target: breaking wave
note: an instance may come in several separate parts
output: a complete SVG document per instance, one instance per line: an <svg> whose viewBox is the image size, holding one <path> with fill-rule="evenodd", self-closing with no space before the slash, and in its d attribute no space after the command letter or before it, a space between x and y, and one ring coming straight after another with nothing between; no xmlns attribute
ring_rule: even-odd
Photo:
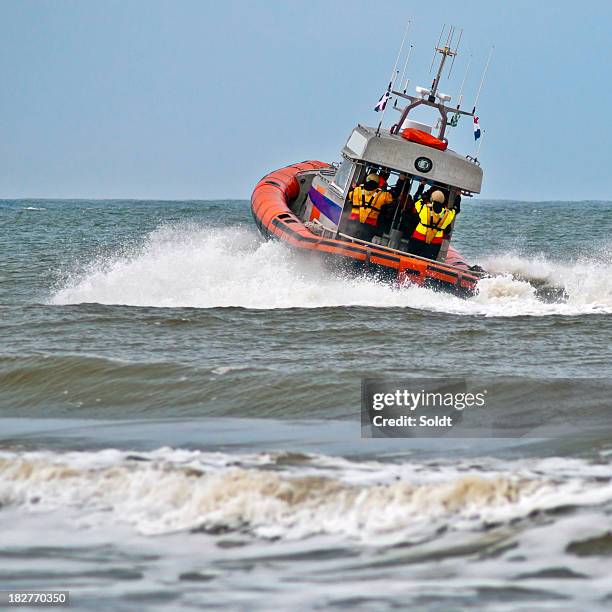
<svg viewBox="0 0 612 612"><path fill-rule="evenodd" d="M304 254L294 252L281 243L261 241L254 231L241 228L214 228L190 225L163 226L145 237L143 241L113 256L99 259L69 275L50 298L49 303L59 305L86 303L158 307L193 307L197 308L238 307L258 309L360 306L414 308L459 314L492 316L549 315L553 314L570 315L612 313L612 263L607 259L563 263L540 257L530 258L512 254L498 255L481 261L484 267L498 276L481 281L479 294L468 301L417 287L398 288L369 279L344 278L325 270L322 263ZM531 281L563 287L569 296L564 303L545 303L539 300Z"/></svg>
<svg viewBox="0 0 612 612"><path fill-rule="evenodd" d="M612 502L612 488L608 466L567 459L524 460L501 464L451 465L360 463L327 456L286 454L230 455L163 448L149 453L132 454L115 450L92 452L55 453L48 451L23 453L0 451L0 508L14 506L30 513L78 510L80 527L123 523L148 536L183 531L203 531L213 533L240 531L267 538L300 539L318 534L332 535L378 545L420 540L444 530L478 530L494 524L506 524L539 512L553 511L570 506L593 506Z"/></svg>

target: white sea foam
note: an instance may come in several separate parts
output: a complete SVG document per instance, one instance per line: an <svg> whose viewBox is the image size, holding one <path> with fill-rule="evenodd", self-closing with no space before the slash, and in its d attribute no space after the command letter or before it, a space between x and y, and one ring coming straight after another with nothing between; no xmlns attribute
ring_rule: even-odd
<svg viewBox="0 0 612 612"><path fill-rule="evenodd" d="M233 455L166 449L138 454L138 460L125 451L54 453L48 451L28 453L0 452L0 506L17 507L28 513L78 510L80 526L131 525L139 534L156 535L199 528L239 530L245 529L256 536L299 539L322 533L378 545L418 540L442 530L478 530L492 523L507 523L534 513L567 506L594 506L612 502L612 485L609 480L609 466L593 465L584 461L549 459L498 463L484 461L479 465L455 463L449 465L361 463L327 457L309 456L297 465L284 466L275 455Z"/></svg>
<svg viewBox="0 0 612 612"><path fill-rule="evenodd" d="M52 304L94 303L162 307L240 307L261 309L334 307L341 306L405 307L469 315L499 316L612 313L612 264L608 261L587 260L564 263L515 255L498 255L481 261L484 267L498 275L481 281L479 295L466 300L412 286L399 288L369 280L340 278L324 268L320 261L306 254L297 253L281 243L272 242L262 243L253 231L240 228L209 228L182 225L162 227L151 233L142 243L114 257L95 261L75 274L49 298ZM527 279L564 287L569 296L567 302L549 304L542 302Z"/></svg>

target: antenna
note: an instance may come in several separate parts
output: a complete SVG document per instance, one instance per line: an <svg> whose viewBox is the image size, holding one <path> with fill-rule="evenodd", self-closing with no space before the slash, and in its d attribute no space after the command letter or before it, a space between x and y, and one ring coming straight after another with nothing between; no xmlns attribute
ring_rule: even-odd
<svg viewBox="0 0 612 612"><path fill-rule="evenodd" d="M404 77L406 73L407 68L411 55L414 45L411 44L404 65L401 78L400 79L399 84L401 88L401 85L404 80ZM404 94L406 92L407 86L409 79L407 79L403 89Z"/></svg>
<svg viewBox="0 0 612 612"><path fill-rule="evenodd" d="M480 84L474 104L474 113L476 108L480 95L488 69L495 46L493 45L490 50L487 62L485 66Z"/></svg>
<svg viewBox="0 0 612 612"><path fill-rule="evenodd" d="M436 51L440 46L440 44L444 31L446 27L446 24L444 24L441 31L438 42L436 46L436 50L435 50L433 55L429 73L430 72L431 73L435 59L436 55Z"/></svg>
<svg viewBox="0 0 612 612"><path fill-rule="evenodd" d="M446 46L450 47L452 44L452 40L454 36L454 26L450 25L449 30L447 37L446 43L445 47Z"/></svg>
<svg viewBox="0 0 612 612"><path fill-rule="evenodd" d="M446 61L448 57L454 58L456 55L456 51L451 50L451 45L455 31L455 26L449 26L449 30L446 43L444 47L437 46L434 52L434 61L435 59L435 54L439 53L442 55L436 76L432 83L431 90L428 96L428 101L434 103L436 98L436 95L440 80L444 67Z"/></svg>
<svg viewBox="0 0 612 612"><path fill-rule="evenodd" d="M459 109L461 105L463 98L463 94L465 85L469 71L472 61L472 54L470 54L470 56L464 77L461 86L458 99L457 109Z"/></svg>
<svg viewBox="0 0 612 612"><path fill-rule="evenodd" d="M457 44L454 51L455 55L454 54L453 58L449 71L448 76L449 80L454 66L455 59L458 53L458 49L460 45L462 37L463 31L463 29L461 29L458 40Z"/></svg>
<svg viewBox="0 0 612 612"><path fill-rule="evenodd" d="M397 68L403 49L407 36L409 30L411 25L411 19L409 19L406 27L402 41L400 47L393 69L390 79L391 83L394 79L394 75L397 76L396 73Z"/></svg>
<svg viewBox="0 0 612 612"><path fill-rule="evenodd" d="M402 40L400 47L393 69L389 82L387 90L387 96L390 97L389 95L393 88L396 79L399 73L397 68L403 49L411 24L411 19L409 19ZM380 135L380 130L382 126L386 110L386 104L382 112L381 118L376 131L376 135Z"/></svg>

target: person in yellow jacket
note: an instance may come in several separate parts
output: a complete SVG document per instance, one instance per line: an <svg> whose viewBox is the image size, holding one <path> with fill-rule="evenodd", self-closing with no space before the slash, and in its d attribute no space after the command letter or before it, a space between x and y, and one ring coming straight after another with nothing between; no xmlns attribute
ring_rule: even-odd
<svg viewBox="0 0 612 612"><path fill-rule="evenodd" d="M370 241L377 233L379 218L382 209L393 202L393 195L380 187L380 178L376 173L371 173L366 178L365 182L351 190L348 195L348 201L352 204L346 228L346 233L361 240Z"/></svg>
<svg viewBox="0 0 612 612"><path fill-rule="evenodd" d="M418 222L409 240L408 251L413 254L435 260L439 253L443 240L445 231L449 228L456 215L456 210L449 210L445 205L445 197L443 191L435 190L430 195L418 200L415 204L413 211L418 216Z"/></svg>

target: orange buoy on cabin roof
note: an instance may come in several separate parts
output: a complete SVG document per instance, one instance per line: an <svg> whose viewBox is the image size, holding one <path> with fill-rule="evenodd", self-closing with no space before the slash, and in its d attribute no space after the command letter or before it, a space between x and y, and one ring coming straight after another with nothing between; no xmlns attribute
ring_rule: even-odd
<svg viewBox="0 0 612 612"><path fill-rule="evenodd" d="M443 151L447 149L448 143L424 131L413 128L407 128L401 131L401 136L406 140L434 148Z"/></svg>

